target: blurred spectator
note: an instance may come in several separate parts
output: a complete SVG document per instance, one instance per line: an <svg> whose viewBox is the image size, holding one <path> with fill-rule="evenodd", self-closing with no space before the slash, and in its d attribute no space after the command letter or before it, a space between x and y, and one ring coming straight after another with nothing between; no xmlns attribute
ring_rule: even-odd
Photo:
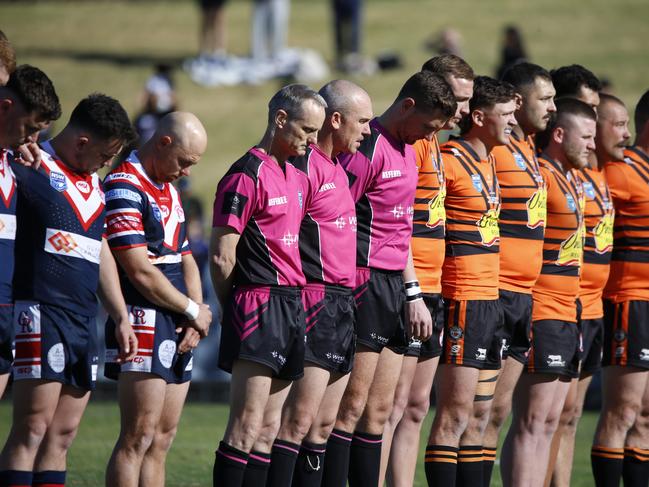
<svg viewBox="0 0 649 487"><path fill-rule="evenodd" d="M519 30L516 26L512 25L505 27L504 33L503 46L501 52L501 63L496 72L496 78L501 79L504 72L511 66L527 60L527 56L521 32Z"/></svg>
<svg viewBox="0 0 649 487"><path fill-rule="evenodd" d="M142 110L135 120L134 125L139 137L138 145L141 145L152 136L157 127L159 120L169 113L177 109L177 100L174 88L173 80L171 75L172 67L166 64L161 64L156 67L156 72L149 78L145 84L143 99L143 106Z"/></svg>
<svg viewBox="0 0 649 487"><path fill-rule="evenodd" d="M201 10L202 15L201 22L201 28L199 40L199 56L208 60L218 61L225 58L227 46L227 25L225 21L225 11L224 6L227 0L200 0Z"/></svg>
<svg viewBox="0 0 649 487"><path fill-rule="evenodd" d="M332 4L333 15L335 50L335 57L336 69L345 73L370 75L376 71L376 63L362 57L361 52L362 20L362 0L331 0Z"/></svg>
<svg viewBox="0 0 649 487"><path fill-rule="evenodd" d="M15 50L4 33L0 29L0 86L4 86L7 82L11 73L15 70L16 64Z"/></svg>
<svg viewBox="0 0 649 487"><path fill-rule="evenodd" d="M613 91L614 91L613 84L610 78L606 77L607 76L603 76L599 78L601 83L601 88L600 92L602 93L609 94L614 94Z"/></svg>
<svg viewBox="0 0 649 487"><path fill-rule="evenodd" d="M440 55L447 54L452 54L462 58L461 41L462 43L462 37L460 32L452 28L445 28L438 33L427 40L425 44L426 48Z"/></svg>

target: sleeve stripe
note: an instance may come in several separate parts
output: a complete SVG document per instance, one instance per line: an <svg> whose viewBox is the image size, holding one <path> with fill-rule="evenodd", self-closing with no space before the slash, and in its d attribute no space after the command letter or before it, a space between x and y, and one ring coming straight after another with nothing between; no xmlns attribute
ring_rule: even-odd
<svg viewBox="0 0 649 487"><path fill-rule="evenodd" d="M129 231L124 231L116 233L109 234L108 236L108 240L112 240L112 239L121 237L129 235L140 235L144 236L146 232L142 231L135 230L131 230Z"/></svg>
<svg viewBox="0 0 649 487"><path fill-rule="evenodd" d="M106 216L109 216L118 213L134 213L141 214L141 212L139 209L135 208L123 207L125 208L119 208L110 210L106 212Z"/></svg>

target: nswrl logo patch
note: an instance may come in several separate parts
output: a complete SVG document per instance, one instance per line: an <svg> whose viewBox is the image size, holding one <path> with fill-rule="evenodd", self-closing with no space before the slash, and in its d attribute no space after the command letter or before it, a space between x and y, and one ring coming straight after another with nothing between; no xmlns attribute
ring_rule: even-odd
<svg viewBox="0 0 649 487"><path fill-rule="evenodd" d="M248 197L240 193L236 192L226 192L221 210L222 214L231 214L236 216L240 218L246 205L248 201Z"/></svg>

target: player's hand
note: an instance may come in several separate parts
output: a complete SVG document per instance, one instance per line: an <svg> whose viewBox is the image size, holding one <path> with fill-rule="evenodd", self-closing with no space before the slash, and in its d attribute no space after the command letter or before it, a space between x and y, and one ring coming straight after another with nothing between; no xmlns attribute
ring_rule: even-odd
<svg viewBox="0 0 649 487"><path fill-rule="evenodd" d="M409 333L409 337L424 341L428 340L432 335L433 328L431 315L423 299L407 302L406 300L405 308L406 312L406 323Z"/></svg>
<svg viewBox="0 0 649 487"><path fill-rule="evenodd" d="M15 161L27 167L30 167L34 169L39 169L41 162L41 152L39 147L37 143L33 142L29 142L20 146L15 152Z"/></svg>
<svg viewBox="0 0 649 487"><path fill-rule="evenodd" d="M208 335L210 326L212 321L212 313L208 304L204 304L199 304L199 313L198 317L194 320L188 321L188 326L195 330L199 333L201 339Z"/></svg>
<svg viewBox="0 0 649 487"><path fill-rule="evenodd" d="M178 354L182 354L188 352L197 347L201 337L197 331L193 328L188 327L184 328L181 327L176 329L176 333L181 333L184 329L184 334L182 339L179 344L177 350Z"/></svg>
<svg viewBox="0 0 649 487"><path fill-rule="evenodd" d="M123 363L131 361L136 355L138 351L138 341L135 333L130 323L127 321L119 324L115 329L115 335L119 348L119 354L117 358L117 363Z"/></svg>

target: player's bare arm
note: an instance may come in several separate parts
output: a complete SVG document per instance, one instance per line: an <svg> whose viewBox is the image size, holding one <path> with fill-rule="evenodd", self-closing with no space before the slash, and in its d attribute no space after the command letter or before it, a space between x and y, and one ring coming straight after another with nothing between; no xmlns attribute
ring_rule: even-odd
<svg viewBox="0 0 649 487"><path fill-rule="evenodd" d="M108 246L106 239L102 239L102 243L100 257L100 268L98 292L99 297L103 305L116 324L115 334L119 347L120 352L118 358L118 362L126 362L132 360L138 352L138 342L129 319L127 308L120 287L116 263Z"/></svg>
<svg viewBox="0 0 649 487"><path fill-rule="evenodd" d="M222 308L227 302L231 292L235 266L236 262L236 249L240 236L234 229L227 227L217 227L212 230L210 245L210 270L213 286Z"/></svg>
<svg viewBox="0 0 649 487"><path fill-rule="evenodd" d="M406 267L403 272L403 280L406 286L406 300L405 313L410 337L424 341L429 339L432 334L432 318L430 312L424 302L422 293L417 280L412 255L412 250L410 247Z"/></svg>
<svg viewBox="0 0 649 487"><path fill-rule="evenodd" d="M136 247L128 249L113 251L116 259L122 267L137 290L147 299L157 305L178 313L188 316L192 315L188 324L197 330L202 337L207 336L211 319L211 312L207 304L198 304L189 297L178 291L159 269L149 262L146 247ZM198 310L193 309L192 303Z"/></svg>

